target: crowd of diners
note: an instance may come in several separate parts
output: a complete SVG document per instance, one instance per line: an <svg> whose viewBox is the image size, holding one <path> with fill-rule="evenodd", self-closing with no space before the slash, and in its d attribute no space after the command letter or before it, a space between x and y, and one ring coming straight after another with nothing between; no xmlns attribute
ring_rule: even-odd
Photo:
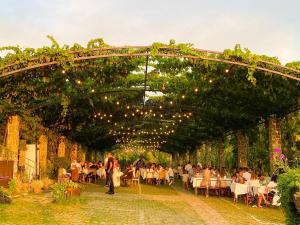
<svg viewBox="0 0 300 225"><path fill-rule="evenodd" d="M231 184L239 184L244 185L247 189L247 193L241 196L247 201L247 204L252 203L253 206L261 208L263 203L266 205L278 206L280 205L279 201L280 197L278 194L277 185L277 175L273 175L270 177L264 175L261 171L257 172L254 170L246 167L235 169L231 171L227 171L224 167L220 169L213 167L202 167L200 163L196 165L191 165L193 164L189 162L183 166L179 165L176 170L174 168L176 174L181 177L184 188L188 189L194 186L192 184L193 179L202 177L200 187L207 187L204 194L208 197L209 189L220 192L217 194L223 195L227 193L232 194L232 190L231 185L227 184L229 180ZM211 187L212 179L218 182L214 182L216 187Z"/></svg>
<svg viewBox="0 0 300 225"><path fill-rule="evenodd" d="M280 205L278 192L276 188L277 186L277 175L274 175L270 177L266 176L262 173L249 168L241 168L228 171L224 167L219 169L214 167L202 167L201 163L195 164L189 162L184 165L179 165L175 168L163 166L155 163L128 165L124 166L121 170L120 164L116 158L114 164L113 182L115 187L121 186L121 182L124 185L128 185L127 181L134 179L150 185L170 185L174 184L174 178L181 179L184 188L188 190L193 188L193 179L198 178L202 178L200 187L206 187L205 195L207 196L211 188L221 196L224 195L232 195L232 190L227 182L229 179L231 184L244 184L249 186L249 190L247 194L243 195L244 198L250 199L249 202L260 208L262 207L262 202L266 205L272 204L271 205L276 206ZM64 176L69 176L73 181L82 182L97 182L97 180L106 180L105 162L80 162L73 161L71 164L71 173L64 172ZM216 188L211 187L211 179L217 180L219 182L215 182Z"/></svg>

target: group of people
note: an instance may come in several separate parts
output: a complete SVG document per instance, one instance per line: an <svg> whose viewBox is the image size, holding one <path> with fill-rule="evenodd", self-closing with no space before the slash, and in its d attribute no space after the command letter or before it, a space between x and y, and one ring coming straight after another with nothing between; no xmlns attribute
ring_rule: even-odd
<svg viewBox="0 0 300 225"><path fill-rule="evenodd" d="M167 167L165 168L161 165L157 165L156 163L152 163L147 166L140 167L139 170L141 178L145 181L146 184L152 184L156 185L165 184L171 185L174 184L174 172L172 168L173 167Z"/></svg>
<svg viewBox="0 0 300 225"><path fill-rule="evenodd" d="M230 183L245 184L247 187L247 199L250 195L251 201L257 201L257 207L262 207L261 204L263 200L266 205L272 204L274 206L278 206L280 205L279 201L280 197L278 193L277 186L277 176L272 174L271 178L264 176L261 172L257 173L253 169L245 168L233 169L231 173L227 171L224 167L220 169L217 169L213 167L202 167L200 163L196 165L192 165L189 161L185 166L178 165L176 172L181 179L185 189L189 189L192 185L193 178L202 178L200 187L207 187L206 196L208 196L209 188L217 189L223 193L224 193L226 189L232 188L229 186L227 181L230 180ZM211 183L212 178L219 182L214 182L217 188L211 187L212 181ZM269 200L273 201L270 204Z"/></svg>

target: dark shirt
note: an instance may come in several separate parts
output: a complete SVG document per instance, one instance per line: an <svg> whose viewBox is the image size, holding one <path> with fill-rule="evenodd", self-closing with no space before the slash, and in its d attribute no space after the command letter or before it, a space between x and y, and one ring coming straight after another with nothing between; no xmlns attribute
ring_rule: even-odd
<svg viewBox="0 0 300 225"><path fill-rule="evenodd" d="M112 166L111 171L109 172L113 172L114 162L114 158L113 157L109 157L108 159L107 166L106 170L108 171L110 167L111 164Z"/></svg>

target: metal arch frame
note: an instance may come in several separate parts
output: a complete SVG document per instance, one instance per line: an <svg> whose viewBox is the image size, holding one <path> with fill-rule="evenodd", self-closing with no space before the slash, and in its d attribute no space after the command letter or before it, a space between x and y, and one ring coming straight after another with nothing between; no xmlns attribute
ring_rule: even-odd
<svg viewBox="0 0 300 225"><path fill-rule="evenodd" d="M152 46L126 46L124 47L117 47L97 48L89 49L88 53L85 49L74 51L69 51L70 54L73 55L73 62L79 62L89 60L94 60L102 58L125 57L147 57L148 54L146 50ZM179 51L181 50L177 48L165 47L160 47L155 55L155 56L159 57L174 58L184 58L194 60L205 60L250 68L253 66L247 63L236 60L230 60L215 56L221 56L224 54L221 52L198 49L194 48L193 51L200 53L204 53L206 56L200 56L189 54L184 54ZM29 60L26 64L18 63L18 62L6 65L0 70L0 78L6 77L19 74L31 70L53 66L59 66L59 61L54 57L48 61L44 59L35 57ZM256 69L261 71L277 75L293 80L300 81L300 71L292 68L261 60L256 67ZM272 67L276 69L270 68Z"/></svg>

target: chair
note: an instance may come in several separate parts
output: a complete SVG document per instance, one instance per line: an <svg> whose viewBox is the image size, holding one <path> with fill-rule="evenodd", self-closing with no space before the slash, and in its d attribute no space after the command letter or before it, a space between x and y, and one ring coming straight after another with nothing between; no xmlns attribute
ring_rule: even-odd
<svg viewBox="0 0 300 225"><path fill-rule="evenodd" d="M135 184L139 184L140 171L137 171L134 178L131 179L131 183L137 185Z"/></svg>

